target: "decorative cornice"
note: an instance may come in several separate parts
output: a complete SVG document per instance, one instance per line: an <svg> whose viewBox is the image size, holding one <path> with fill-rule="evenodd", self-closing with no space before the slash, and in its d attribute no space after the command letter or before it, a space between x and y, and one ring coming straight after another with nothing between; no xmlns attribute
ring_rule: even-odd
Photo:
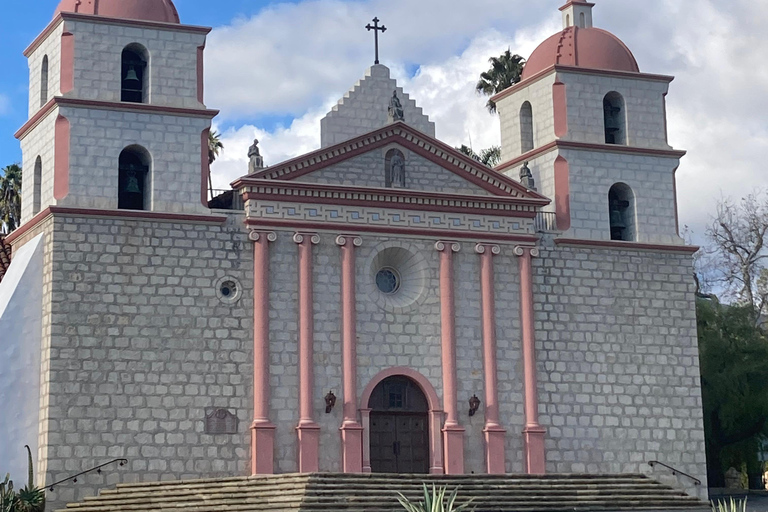
<svg viewBox="0 0 768 512"><path fill-rule="evenodd" d="M54 97L47 103L14 134L17 139L21 139L56 107L92 108L98 110L106 110L188 117L196 117L210 119L218 115L219 110L203 109L195 109L134 103L99 101L60 97Z"/></svg>
<svg viewBox="0 0 768 512"><path fill-rule="evenodd" d="M65 20L80 21L88 21L96 23L126 26L134 26L144 28L152 28L178 32L197 33L195 34L207 35L212 29L207 27L141 20L119 18L115 18L77 13L62 12L57 15L34 41L24 50L23 54L26 58L39 47L48 36L59 24Z"/></svg>
<svg viewBox="0 0 768 512"><path fill-rule="evenodd" d="M316 245L320 243L320 236L316 233L308 233L296 232L293 237L293 241L297 244L303 244L306 240L313 245Z"/></svg>
<svg viewBox="0 0 768 512"><path fill-rule="evenodd" d="M450 248L450 252L455 253L460 252L461 248L460 243L453 241L439 241L435 243L435 249L439 252L447 251L445 250Z"/></svg>
<svg viewBox="0 0 768 512"><path fill-rule="evenodd" d="M499 245L495 244L481 243L477 243L475 246L475 252L481 255L487 253L485 252L490 252L491 255L498 255L501 253L501 249Z"/></svg>
<svg viewBox="0 0 768 512"><path fill-rule="evenodd" d="M336 244L342 247L347 246L348 242L351 242L351 247L362 247L363 241L361 237L357 235L339 235L336 239Z"/></svg>
<svg viewBox="0 0 768 512"><path fill-rule="evenodd" d="M273 231L268 231L266 232L253 229L249 231L249 240L256 242L260 241L263 237L269 242L275 242L277 239L277 233Z"/></svg>
<svg viewBox="0 0 768 512"><path fill-rule="evenodd" d="M456 174L470 182L496 195L545 200L543 196L527 189L519 183L477 162L449 146L425 134L402 122L397 122L348 141L310 153L266 169L251 176L246 176L232 183L233 188L239 188L244 181L251 179L265 179L287 181L330 166L392 143L396 143Z"/></svg>
<svg viewBox="0 0 768 512"><path fill-rule="evenodd" d="M578 239L556 238L554 243L559 246L566 246L591 248L614 249L659 252L666 252L686 254L695 254L700 248L696 246L665 244L655 244L621 241L596 240Z"/></svg>

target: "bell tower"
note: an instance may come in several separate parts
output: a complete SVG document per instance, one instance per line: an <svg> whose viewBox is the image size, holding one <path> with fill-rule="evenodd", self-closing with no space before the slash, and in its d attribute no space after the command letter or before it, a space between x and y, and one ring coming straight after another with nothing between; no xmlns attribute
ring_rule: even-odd
<svg viewBox="0 0 768 512"><path fill-rule="evenodd" d="M563 29L543 42L527 60L520 82L494 97L501 120L502 162L496 169L516 179L526 161L539 191L554 201L540 224L565 238L650 244L683 244L678 234L675 172L685 152L672 149L667 142L666 97L672 77L641 72L631 50L612 33L592 27L592 2L569 0L562 8Z"/></svg>
<svg viewBox="0 0 768 512"><path fill-rule="evenodd" d="M204 213L208 211L206 187L208 168L207 143L211 120L218 112L206 108L203 102L203 53L209 28L182 25L171 0L137 0L130 2L119 0L62 0L48 26L23 54L28 58L30 73L29 121L17 132L23 151L24 186L22 197L22 219L24 223L51 206L104 210L121 209L176 213Z"/></svg>

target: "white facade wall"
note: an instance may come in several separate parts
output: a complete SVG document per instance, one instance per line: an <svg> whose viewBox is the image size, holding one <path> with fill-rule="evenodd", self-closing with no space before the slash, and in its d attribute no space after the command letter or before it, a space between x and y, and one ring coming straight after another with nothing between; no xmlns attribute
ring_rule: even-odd
<svg viewBox="0 0 768 512"><path fill-rule="evenodd" d="M388 108L395 89L403 107L405 123L430 136L435 137L435 126L403 89L398 87L395 79L390 78L390 70L384 65L374 65L366 71L366 75L343 97L321 121L321 147L325 148L365 134L385 126L389 122Z"/></svg>
<svg viewBox="0 0 768 512"><path fill-rule="evenodd" d="M536 188L538 193L552 200L550 204L542 208L543 211L555 212L555 191L554 163L559 153L556 149L552 150L538 155L533 158L528 162L528 166L535 181ZM520 173L523 163L511 168L505 169L502 173L512 179L519 181Z"/></svg>
<svg viewBox="0 0 768 512"><path fill-rule="evenodd" d="M565 234L569 237L602 240L610 240L610 227L608 196L609 189L616 183L625 183L631 188L635 196L636 228L636 242L667 244L684 244L677 232L675 204L674 169L680 164L676 158L575 150L568 150L559 152L569 162L571 219L571 230Z"/></svg>
<svg viewBox="0 0 768 512"><path fill-rule="evenodd" d="M211 125L209 119L147 113L124 112L91 108L63 107L60 113L70 121L71 129L70 152L69 195L58 203L63 206L93 208L116 209L118 204L118 164L120 152L128 146L137 145L144 147L152 157L150 173L152 211L183 213L206 213L210 211L201 204L202 142L202 132Z"/></svg>
<svg viewBox="0 0 768 512"><path fill-rule="evenodd" d="M64 23L60 23L34 51L28 56L29 76L29 117L33 116L41 107L41 73L44 56L48 56L48 100L61 94L60 88L61 68L61 37L64 30Z"/></svg>
<svg viewBox="0 0 768 512"><path fill-rule="evenodd" d="M35 180L35 164L37 157L41 157L42 164L41 197L41 209L57 204L53 194L55 150L55 124L59 111L58 107L47 114L44 119L21 140L22 158L22 224L34 217L33 200Z"/></svg>
<svg viewBox="0 0 768 512"><path fill-rule="evenodd" d="M150 56L149 104L188 108L203 108L198 100L197 59L198 47L205 45L205 35L181 30L123 26L107 21L71 21L66 21L66 29L75 35L75 57L74 90L67 96L82 99L115 102L121 101L121 55L124 48L131 43L138 43L146 48Z"/></svg>
<svg viewBox="0 0 768 512"><path fill-rule="evenodd" d="M402 152L405 158L406 180L406 189L457 194L480 195L490 195L489 192L431 161L396 144L392 144L383 148L358 156L324 169L319 170L298 178L294 181L314 183L384 188L386 172L386 155L389 150L396 149Z"/></svg>
<svg viewBox="0 0 768 512"><path fill-rule="evenodd" d="M553 86L556 80L556 76L554 72L549 76L545 77L521 89L497 102L497 108L500 118L501 133L502 163L522 155L521 140L520 111L523 104L527 101L531 103L533 114L533 125L534 149L555 140Z"/></svg>

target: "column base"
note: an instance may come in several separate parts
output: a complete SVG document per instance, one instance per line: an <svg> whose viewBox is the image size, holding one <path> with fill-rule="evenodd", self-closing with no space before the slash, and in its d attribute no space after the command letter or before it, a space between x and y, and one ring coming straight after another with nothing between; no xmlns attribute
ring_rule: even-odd
<svg viewBox="0 0 768 512"><path fill-rule="evenodd" d="M342 473L363 473L363 427L356 422L344 423L340 429L342 441Z"/></svg>
<svg viewBox="0 0 768 512"><path fill-rule="evenodd" d="M457 425L446 425L441 432L443 432L445 456L444 455L445 474L450 475L457 475L464 474L464 437L465 429Z"/></svg>
<svg viewBox="0 0 768 512"><path fill-rule="evenodd" d="M299 452L298 455L298 469L299 473L311 473L319 471L319 448L320 426L313 422L307 422L299 424L296 428L298 435Z"/></svg>
<svg viewBox="0 0 768 512"><path fill-rule="evenodd" d="M497 425L487 425L483 430L485 437L486 461L488 474L506 474L505 441L506 430Z"/></svg>
<svg viewBox="0 0 768 512"><path fill-rule="evenodd" d="M274 442L276 426L268 421L254 421L251 426L251 463L252 475L274 474Z"/></svg>
<svg viewBox="0 0 768 512"><path fill-rule="evenodd" d="M533 427L526 427L523 432L525 441L526 470L528 474L539 475L544 475L546 472L545 466L546 462L545 453L545 439L546 429L539 426Z"/></svg>

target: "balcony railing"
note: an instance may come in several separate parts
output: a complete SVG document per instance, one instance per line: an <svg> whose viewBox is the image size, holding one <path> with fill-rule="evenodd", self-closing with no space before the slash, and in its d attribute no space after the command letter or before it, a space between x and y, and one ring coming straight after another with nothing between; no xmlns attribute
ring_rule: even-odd
<svg viewBox="0 0 768 512"><path fill-rule="evenodd" d="M538 212L535 218L534 225L536 232L549 233L559 232L557 225L556 212Z"/></svg>

